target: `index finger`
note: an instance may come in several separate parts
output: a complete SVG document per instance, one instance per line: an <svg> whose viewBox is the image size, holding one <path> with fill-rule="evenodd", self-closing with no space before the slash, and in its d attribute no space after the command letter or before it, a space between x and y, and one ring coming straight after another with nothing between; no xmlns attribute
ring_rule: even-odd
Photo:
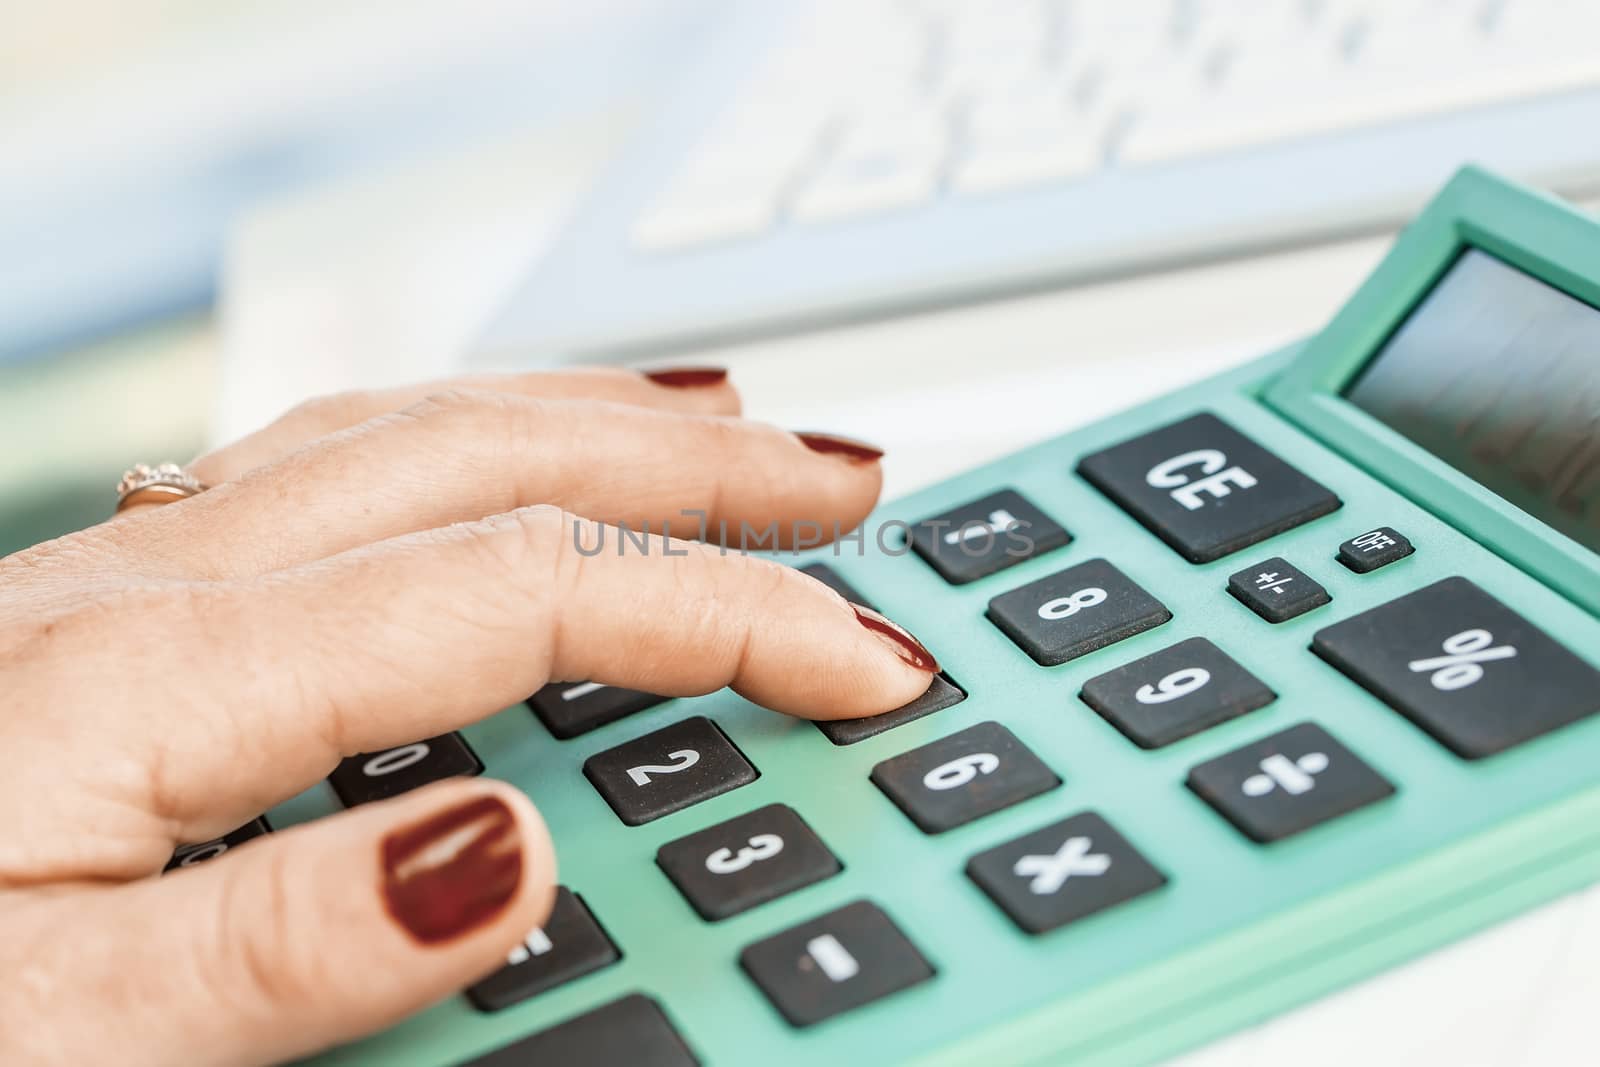
<svg viewBox="0 0 1600 1067"><path fill-rule="evenodd" d="M242 779L238 761L196 754L184 781L168 787L208 803L212 819L219 796L248 796L239 811L258 810L317 781L341 758L447 733L523 700L549 681L585 680L672 696L694 696L727 687L768 708L811 719L856 718L899 708L925 692L939 668L933 656L905 630L790 567L692 542L631 536L626 551L615 548L618 531L541 505L469 524L392 539L241 584L205 621L211 633L248 635L224 658L274 666L270 672L222 667L222 729L240 732L218 747L225 752L246 748L258 754L259 780ZM592 555L578 549L603 539L609 548Z"/></svg>

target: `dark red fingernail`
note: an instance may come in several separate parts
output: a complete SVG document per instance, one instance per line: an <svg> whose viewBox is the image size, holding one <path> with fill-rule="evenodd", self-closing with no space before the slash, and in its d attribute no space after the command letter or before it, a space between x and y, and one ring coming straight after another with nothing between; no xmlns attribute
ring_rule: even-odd
<svg viewBox="0 0 1600 1067"><path fill-rule="evenodd" d="M918 640L902 627L871 609L852 603L858 621L866 628L885 641L903 661L916 668L933 673L938 672L940 668L935 658Z"/></svg>
<svg viewBox="0 0 1600 1067"><path fill-rule="evenodd" d="M677 388L704 387L721 384L728 378L728 372L725 368L715 367L680 367L642 371L644 377L659 385Z"/></svg>
<svg viewBox="0 0 1600 1067"><path fill-rule="evenodd" d="M883 450L869 444L848 438L831 434L811 432L797 432L796 436L809 448L820 453L840 455L857 462L867 462L879 460L884 454Z"/></svg>
<svg viewBox="0 0 1600 1067"><path fill-rule="evenodd" d="M425 945L451 940L491 920L515 898L522 876L521 840L514 813L501 798L488 794L453 807L428 819L390 833L382 842L383 892L388 911L413 938Z"/></svg>

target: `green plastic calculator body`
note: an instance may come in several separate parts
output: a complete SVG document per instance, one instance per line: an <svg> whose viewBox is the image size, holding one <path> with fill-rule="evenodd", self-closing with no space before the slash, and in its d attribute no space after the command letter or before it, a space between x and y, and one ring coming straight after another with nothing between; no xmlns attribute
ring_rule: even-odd
<svg viewBox="0 0 1600 1067"><path fill-rule="evenodd" d="M614 950L584 974L487 1012L460 996L317 1063L433 1066L468 1062L636 993L650 999L681 1044L659 1063L1121 1064L1154 1061L1276 1013L1600 877L1600 611L1600 560L1581 525L1600 523L1600 459L1580 439L1549 461L1553 488L1521 471L1522 508L1457 468L1475 462L1526 467L1567 404L1600 403L1600 347L1590 347L1587 385L1551 390L1543 417L1507 428L1490 419L1465 460L1423 446L1419 427L1473 382L1423 381L1404 404L1375 369L1409 343L1432 344L1424 314L1454 272L1492 256L1487 283L1465 302L1482 309L1503 267L1600 310L1600 224L1560 204L1468 169L1449 184L1329 326L1309 341L884 505L857 542L796 561L823 564L930 647L964 700L851 743L837 745L814 724L769 713L729 693L650 704L562 740L523 705L462 731L487 773L526 789L551 824L566 885ZM787 806L824 847L810 881L712 919L667 872L669 844L772 805ZM583 771L591 758L702 716L750 767L736 787L630 826ZM1008 490L1071 537L954 583L892 531ZM827 998L880 966L843 930L751 948L863 900L888 919L927 969L892 960L903 987L831 1014ZM1032 758L1030 784L968 819L936 806L1000 776L993 742L934 764L890 760L985 723L998 723ZM749 850L681 847L692 877L759 868L777 847L749 835ZM1115 606L1135 622L1079 640L1060 629ZM1304 496L1257 523L1233 509L1279 489ZM1226 430L1287 469L1270 474L1228 455ZM335 805L319 791L272 813L278 823L316 816ZM1240 687L1203 715L1182 710L1237 668ZM809 987L784 999L764 986L792 963ZM1517 678L1534 688L1527 701L1484 703ZM668 782L687 741L643 777ZM1320 585L1277 623L1266 616L1309 585ZM1137 865L1122 900L1094 896ZM1212 529L1159 530L1170 499L1172 523L1212 521ZM1162 610L1123 597L1110 580L1127 580ZM1046 579L1102 559L1079 579L1052 588ZM1151 436L1176 426L1177 452ZM1031 586L1038 598L994 601Z"/></svg>

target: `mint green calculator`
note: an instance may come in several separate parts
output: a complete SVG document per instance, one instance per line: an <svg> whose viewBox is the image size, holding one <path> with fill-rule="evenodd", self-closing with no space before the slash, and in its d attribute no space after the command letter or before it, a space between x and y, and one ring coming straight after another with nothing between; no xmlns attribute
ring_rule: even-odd
<svg viewBox="0 0 1600 1067"><path fill-rule="evenodd" d="M861 541L794 561L847 595L908 626L938 657L945 671L916 703L870 720L816 724L766 712L729 693L670 700L593 683L556 685L466 731L344 761L325 790L269 814L280 825L458 773L487 773L525 789L546 816L560 852L563 885L553 916L476 986L381 1035L319 1058L321 1064L454 1065L1132 1064L1160 1060L1600 878L1600 223L1554 201L1469 169L1448 184L1329 326L1304 343L952 479L879 510Z"/></svg>

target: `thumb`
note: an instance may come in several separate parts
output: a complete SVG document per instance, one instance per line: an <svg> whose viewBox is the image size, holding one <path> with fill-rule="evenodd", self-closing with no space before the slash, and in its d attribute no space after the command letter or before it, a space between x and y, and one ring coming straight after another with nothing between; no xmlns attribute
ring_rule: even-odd
<svg viewBox="0 0 1600 1067"><path fill-rule="evenodd" d="M117 1048L119 1063L258 1064L300 1056L368 1034L459 991L504 964L507 951L547 918L555 895L555 861L544 823L526 797L511 786L488 780L455 779L246 843L216 861L106 892L100 906L79 911L93 916L70 958L62 961L81 982L85 958L103 960L121 1009L62 1038L88 1043L59 1057L62 1062L91 1062L107 1049Z"/></svg>

